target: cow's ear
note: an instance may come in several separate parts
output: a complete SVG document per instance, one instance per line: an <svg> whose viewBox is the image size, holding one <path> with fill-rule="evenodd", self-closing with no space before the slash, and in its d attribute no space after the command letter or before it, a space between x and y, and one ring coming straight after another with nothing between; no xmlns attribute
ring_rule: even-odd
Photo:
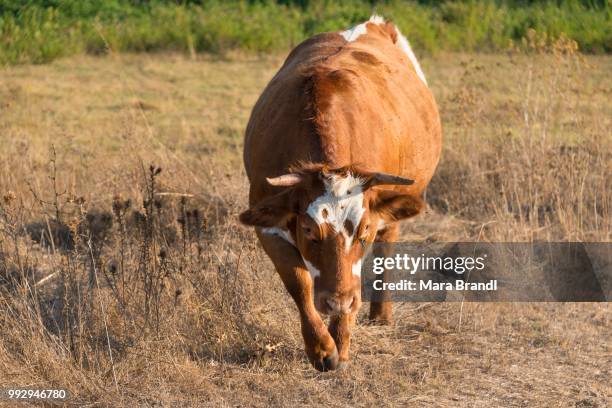
<svg viewBox="0 0 612 408"><path fill-rule="evenodd" d="M370 210L376 213L387 222L392 222L416 216L421 212L425 205L422 199L416 196L395 192L378 192L373 198L370 203Z"/></svg>
<svg viewBox="0 0 612 408"><path fill-rule="evenodd" d="M296 206L293 199L294 195L292 189L290 189L276 195L266 198L239 215L239 221L245 225L263 227L272 227L281 225L296 212Z"/></svg>

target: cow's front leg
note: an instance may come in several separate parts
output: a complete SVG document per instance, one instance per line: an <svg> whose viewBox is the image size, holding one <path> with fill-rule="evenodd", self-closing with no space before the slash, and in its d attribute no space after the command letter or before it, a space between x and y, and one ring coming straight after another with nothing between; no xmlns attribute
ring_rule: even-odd
<svg viewBox="0 0 612 408"><path fill-rule="evenodd" d="M359 303L351 314L344 314L334 315L330 316L329 331L334 339L338 350L339 359L338 368L344 368L348 362L351 336L351 332L356 320L356 317L359 309L360 301L361 300L357 299Z"/></svg>
<svg viewBox="0 0 612 408"><path fill-rule="evenodd" d="M294 246L279 236L263 233L257 228L257 235L265 251L271 259L287 290L294 300L300 313L302 334L304 340L306 353L312 365L319 371L335 370L338 365L338 352L335 342L314 306L313 293L314 289L311 277L304 264L301 256Z"/></svg>
<svg viewBox="0 0 612 408"><path fill-rule="evenodd" d="M369 319L375 323L384 324L390 324L392 321L392 302L388 299L389 295L387 290L383 294L383 301L372 301L370 305ZM399 225L396 223L388 225L383 229L378 232L375 241L380 243L391 242L395 242L399 235ZM384 246L375 251L374 256L380 257L378 256L386 257L390 256L389 249L391 249ZM388 282L388 271L383 271L382 278L383 282Z"/></svg>

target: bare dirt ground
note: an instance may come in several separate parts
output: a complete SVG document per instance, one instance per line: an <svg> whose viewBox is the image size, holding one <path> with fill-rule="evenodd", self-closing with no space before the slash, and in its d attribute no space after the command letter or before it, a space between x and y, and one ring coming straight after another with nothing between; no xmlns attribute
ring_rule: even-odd
<svg viewBox="0 0 612 408"><path fill-rule="evenodd" d="M283 59L275 56L188 59L177 55L74 57L43 66L19 66L0 70L0 386L67 388L72 393L68 406L368 406L376 404L407 406L548 406L603 407L612 405L612 325L610 304L397 303L394 326L371 326L362 318L355 329L350 369L341 372L319 373L309 365L302 348L297 313L251 231L236 224L236 214L245 208L248 186L241 163L242 133L254 101ZM561 47L530 55L481 55L447 54L424 58L422 64L440 107L445 135L443 159L427 195L430 211L404 226L403 239L528 241L532 239L610 241L612 237L611 57L583 57Z"/></svg>

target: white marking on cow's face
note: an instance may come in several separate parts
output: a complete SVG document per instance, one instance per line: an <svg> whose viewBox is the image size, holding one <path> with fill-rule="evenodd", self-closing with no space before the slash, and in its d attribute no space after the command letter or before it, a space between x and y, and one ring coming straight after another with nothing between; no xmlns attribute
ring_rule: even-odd
<svg viewBox="0 0 612 408"><path fill-rule="evenodd" d="M297 246L290 233L287 229L276 227L267 227L260 229L262 233L279 237L285 240L297 248ZM311 263L302 257L302 259L314 283L315 278L320 276L321 274L318 268L317 268Z"/></svg>
<svg viewBox="0 0 612 408"><path fill-rule="evenodd" d="M358 229L358 227L365 212L363 186L364 180L349 174L344 177L338 175L334 175L324 180L325 187L326 191L309 205L306 212L318 225L327 224L331 225L335 232L343 234L347 250L351 247L354 235ZM352 223L352 231L347 231L345 227L346 220Z"/></svg>
<svg viewBox="0 0 612 408"><path fill-rule="evenodd" d="M277 236L285 240L294 246L296 246L296 244L291 235L289 231L285 229L276 227L268 227L260 229L262 230L260 231L265 234Z"/></svg>
<svg viewBox="0 0 612 408"><path fill-rule="evenodd" d="M302 256L303 261L307 268L313 281L313 283L315 278L320 276L321 274L320 270L314 266L314 265L304 258Z"/></svg>
<svg viewBox="0 0 612 408"><path fill-rule="evenodd" d="M360 259L355 263L353 264L352 269L352 273L354 276L361 277L362 261L362 259Z"/></svg>

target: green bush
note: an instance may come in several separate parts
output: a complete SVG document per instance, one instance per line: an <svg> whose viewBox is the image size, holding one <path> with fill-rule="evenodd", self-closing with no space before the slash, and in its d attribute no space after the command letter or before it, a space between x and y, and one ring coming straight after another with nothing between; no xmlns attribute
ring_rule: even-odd
<svg viewBox="0 0 612 408"><path fill-rule="evenodd" d="M234 49L258 52L286 50L313 34L342 29L363 21L375 12L395 21L419 52L434 52L440 49L470 51L497 51L506 49L512 42L519 43L531 28L552 38L564 34L577 41L582 51L602 53L612 51L611 14L608 0L588 0L542 1L516 0L414 1L390 0L381 2L362 0L335 2L323 0L235 1L226 2L201 0L168 1L126 0L0 0L0 64L43 63L62 56L81 52L103 53L110 49L115 51L146 52L166 50L219 53Z"/></svg>

